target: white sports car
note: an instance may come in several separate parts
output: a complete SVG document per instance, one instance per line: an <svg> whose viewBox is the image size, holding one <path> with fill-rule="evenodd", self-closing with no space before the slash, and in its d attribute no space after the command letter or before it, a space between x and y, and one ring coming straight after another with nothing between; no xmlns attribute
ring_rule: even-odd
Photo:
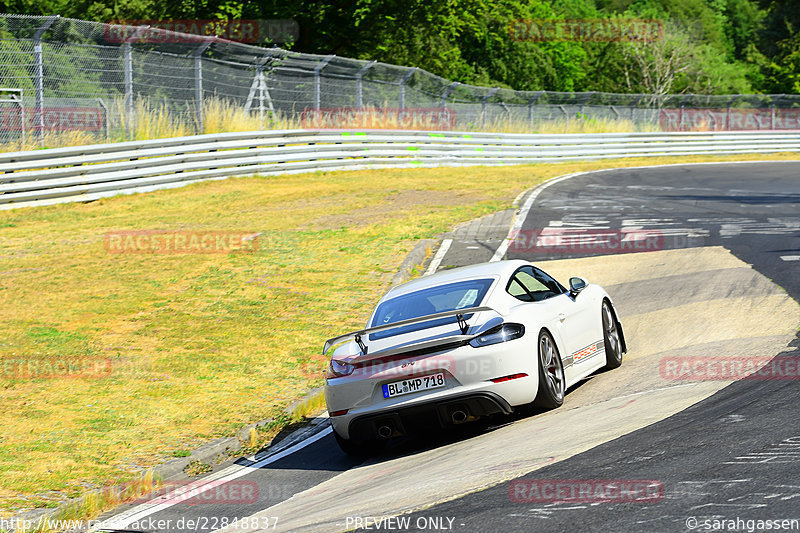
<svg viewBox="0 0 800 533"><path fill-rule="evenodd" d="M610 297L602 287L572 276L569 290L535 265L518 259L475 265L443 271L392 288L378 303L365 329L330 339L324 344L323 355L336 346L326 374L325 397L336 440L346 453L367 454L383 441L434 426L445 427L469 422L488 415L512 412L515 407L529 404L548 409L562 405L566 389L599 368L619 368L626 345L621 324Z"/></svg>

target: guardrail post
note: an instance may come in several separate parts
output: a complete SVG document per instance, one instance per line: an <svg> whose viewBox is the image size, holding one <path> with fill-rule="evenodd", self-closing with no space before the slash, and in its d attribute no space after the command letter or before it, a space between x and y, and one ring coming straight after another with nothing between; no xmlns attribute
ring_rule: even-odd
<svg viewBox="0 0 800 533"><path fill-rule="evenodd" d="M110 140L110 119L109 110L103 99L99 97L95 99L102 109L103 109L105 118L105 128L104 126L105 134L105 140L108 141Z"/></svg>
<svg viewBox="0 0 800 533"><path fill-rule="evenodd" d="M356 106L360 111L363 107L363 76L377 61L371 61L359 70L356 74Z"/></svg>
<svg viewBox="0 0 800 533"><path fill-rule="evenodd" d="M460 84L459 82L453 82L447 86L443 92L440 97L440 108L446 108L446 103L447 98L454 88Z"/></svg>
<svg viewBox="0 0 800 533"><path fill-rule="evenodd" d="M203 104L203 87L202 64L202 55L217 37L214 36L207 39L193 51L194 63L195 85L196 128L198 133L203 133L204 129Z"/></svg>
<svg viewBox="0 0 800 533"><path fill-rule="evenodd" d="M319 111L321 102L321 86L320 88L321 80L321 72L330 61L336 55L329 55L324 58L314 69L314 107L315 111Z"/></svg>
<svg viewBox="0 0 800 533"><path fill-rule="evenodd" d="M39 138L41 143L43 143L44 129L44 93L43 84L44 80L43 65L43 49L41 39L43 35L60 16L49 16L36 31L33 36L34 44L35 92L36 105L35 110L35 129Z"/></svg>
<svg viewBox="0 0 800 533"><path fill-rule="evenodd" d="M482 97L481 102L481 126L485 126L485 120L486 108L488 100L499 90L499 86L491 89Z"/></svg>
<svg viewBox="0 0 800 533"><path fill-rule="evenodd" d="M407 83L413 75L418 69L417 67L413 67L408 70L403 76L399 82L399 109L405 109L405 88Z"/></svg>

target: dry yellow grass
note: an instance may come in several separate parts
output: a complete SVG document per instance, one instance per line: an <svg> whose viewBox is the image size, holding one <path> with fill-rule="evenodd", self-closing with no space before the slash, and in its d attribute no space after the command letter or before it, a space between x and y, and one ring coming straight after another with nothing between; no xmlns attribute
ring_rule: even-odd
<svg viewBox="0 0 800 533"><path fill-rule="evenodd" d="M508 120L503 117L495 117L484 122L480 121L473 125L469 125L468 131L484 131L496 133L538 133L551 134L574 133L615 133L638 132L656 132L661 130L657 124L641 125L627 119L593 119L574 117L569 120L563 119L530 122L525 120Z"/></svg>
<svg viewBox="0 0 800 533"><path fill-rule="evenodd" d="M286 115L280 111L266 112L261 117L256 109L249 114L242 106L221 98L208 98L203 105L203 133L207 134L228 132L325 127L347 129L396 129L441 130L443 125L430 116L413 114L406 120L401 120L399 114L368 106L360 112L338 115L337 121L317 120L312 113L303 119ZM133 122L129 123L124 100L118 97L109 103L114 126L109 133L111 142L168 138L195 134L197 129L193 118L177 114L162 101L137 98L134 104ZM502 117L496 117L490 120L467 124L458 123L457 129L465 131L481 131L497 133L599 133L645 131L659 131L658 125L638 125L626 119L594 119L574 118L530 123L526 120L508 120ZM83 145L106 141L104 132L73 131L47 132L41 140L31 131L26 133L26 141L0 144L0 152Z"/></svg>
<svg viewBox="0 0 800 533"><path fill-rule="evenodd" d="M603 162L519 166L361 171L228 179L140 195L114 197L94 202L0 212L0 316L5 332L0 347L0 360L108 359L111 372L70 379L48 376L32 379L0 366L0 510L8 511L53 504L53 495L76 496L87 490L132 480L149 467L213 438L229 434L255 420L279 416L285 406L321 382L321 345L328 336L363 325L374 301L383 293L398 264L419 239L435 236L459 223L509 206L519 192L553 176L577 171L622 166L735 158L683 157ZM104 234L118 230L225 231L259 232L257 251L222 254L109 254L104 246Z"/></svg>

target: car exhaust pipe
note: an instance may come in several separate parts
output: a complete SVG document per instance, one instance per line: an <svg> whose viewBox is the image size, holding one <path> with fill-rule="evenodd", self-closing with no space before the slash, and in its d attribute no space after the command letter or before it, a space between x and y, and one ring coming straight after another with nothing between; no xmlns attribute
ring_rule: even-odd
<svg viewBox="0 0 800 533"><path fill-rule="evenodd" d="M387 425L382 425L384 426L380 426L377 430L378 435L382 438L387 439L393 434L393 431L391 427Z"/></svg>
<svg viewBox="0 0 800 533"><path fill-rule="evenodd" d="M454 424L460 424L466 422L467 418L468 418L466 412L462 410L455 410L451 415L451 419Z"/></svg>

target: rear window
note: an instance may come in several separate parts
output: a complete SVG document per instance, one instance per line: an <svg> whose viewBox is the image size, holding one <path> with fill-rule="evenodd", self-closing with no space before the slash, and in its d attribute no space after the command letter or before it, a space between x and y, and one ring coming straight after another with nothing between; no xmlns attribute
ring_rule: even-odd
<svg viewBox="0 0 800 533"><path fill-rule="evenodd" d="M479 306L495 279L488 278L463 281L429 288L388 300L379 305L372 322L371 327L379 326L432 314ZM457 317L453 316L369 334L370 340L374 340L457 322Z"/></svg>

